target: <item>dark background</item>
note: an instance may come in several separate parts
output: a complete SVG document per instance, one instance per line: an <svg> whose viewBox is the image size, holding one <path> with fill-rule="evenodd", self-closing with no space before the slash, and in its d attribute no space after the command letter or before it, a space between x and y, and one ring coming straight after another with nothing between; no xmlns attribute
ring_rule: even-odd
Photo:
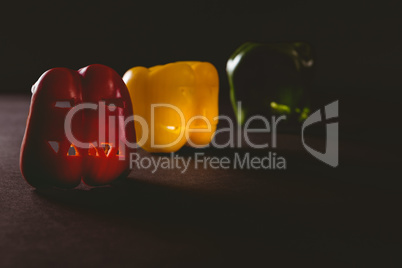
<svg viewBox="0 0 402 268"><path fill-rule="evenodd" d="M360 1L247 1L126 1L93 2L17 1L0 4L0 93L0 113L0 267L108 267L118 265L124 267L356 267L401 267L402 239L400 210L402 203L400 101L398 97L402 81L400 77L402 17L400 1L383 1L376 3ZM181 60L209 61L216 66L220 75L220 113L232 116L225 70L226 61L236 48L246 41L275 42L304 40L314 45L317 57L313 99L314 109L322 108L331 101L339 100L340 164L337 168L330 167L311 156L302 146L299 133L279 133L278 153L288 160L288 170L190 170L185 174L168 170L151 174L149 170L133 170L127 180L109 186L93 188L83 185L71 190L53 189L35 189L23 181L19 168L19 152L29 108L31 86L45 70L56 67L80 68L93 63L102 63L115 69L120 75L133 66L150 66ZM236 152L264 156L266 151L241 148L222 150L213 149L204 151L207 156L232 156ZM325 126L322 122L320 132L307 136L310 146L317 149L325 146ZM195 149L184 148L177 153L183 157L194 156Z"/></svg>
<svg viewBox="0 0 402 268"><path fill-rule="evenodd" d="M313 90L320 92L389 96L401 88L400 70L399 66L402 61L401 44L401 1L395 1L274 1L184 1L100 1L96 2L48 1L15 1L2 4L0 11L0 77L1 91L16 92L29 92L31 86L45 70L55 67L66 67L77 69L93 63L102 63L115 69L120 75L133 66L151 66L181 60L193 60L208 61L214 64L220 73L222 97L227 98L227 81L225 71L226 61L236 48L246 41L272 42L301 40L309 42L315 47L317 58L317 69Z"/></svg>

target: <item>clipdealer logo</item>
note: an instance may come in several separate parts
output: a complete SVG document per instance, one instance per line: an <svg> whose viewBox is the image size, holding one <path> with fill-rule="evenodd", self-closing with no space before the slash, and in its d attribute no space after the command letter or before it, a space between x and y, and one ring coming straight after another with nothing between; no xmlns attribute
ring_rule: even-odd
<svg viewBox="0 0 402 268"><path fill-rule="evenodd" d="M339 163L339 127L338 122L330 123L326 123L326 140L325 153L322 153L308 146L305 142L304 136L304 132L305 128L311 125L322 121L321 110L317 110L307 118L304 122L302 126L302 143L305 149L312 155L319 160L333 167L337 167ZM325 106L324 110L325 118L326 120L334 118L338 118L339 112L338 101L335 101Z"/></svg>
<svg viewBox="0 0 402 268"><path fill-rule="evenodd" d="M186 172L192 163L196 169L286 169L286 159L274 152L268 151L263 157L259 156L252 156L249 152L242 154L235 152L233 157L223 156L224 157L212 156L207 156L201 152L195 152L193 157L182 157L172 153L168 156L142 155L138 153L130 153L130 169L147 169L154 173L160 169L178 169L182 173ZM224 115L220 115L213 120L227 121L230 127L216 130L215 135L225 132L229 132L229 140L223 144L218 144L215 138L206 147L213 147L219 149L228 148L241 148L244 141L250 148L257 149L276 148L277 144L277 133L278 125L281 121L286 119L286 115L282 115L278 117L272 116L270 121L265 117L261 115L256 115L252 116L245 122L244 126L240 126L229 117ZM304 132L306 128L316 123L323 121L321 113L321 108L310 115L303 123L301 129L301 141L304 147L312 156L334 168L338 166L339 162L338 146L339 126L337 122L326 124L326 144L324 154L306 145ZM102 120L105 120L105 106L92 103L83 103L70 110L65 119L65 131L67 139L78 147L87 148L89 144L78 141L73 135L71 127L71 120L78 111L85 109L99 110L99 137L105 137L106 129L102 128L105 124ZM324 106L324 116L325 120L338 118L339 114L338 100ZM143 135L141 139L135 143L131 143L126 140L118 141L130 148L139 148L149 137L153 142L154 132L154 127L151 124L150 132ZM249 133L271 133L271 147L268 143L260 144L255 144L250 140ZM153 105L151 109L156 109L162 107L172 109L182 118L182 124L181 129L185 132L180 134L180 139L185 133L187 138L187 132L188 127L184 124L184 114L179 108L169 104L162 104ZM113 121L123 120L125 126L128 124L132 124L136 121L140 123L144 129L148 129L148 122L143 118L137 115L126 118L122 118ZM250 123L255 120L264 122L264 128L254 129L250 128ZM164 144L157 144L151 143L159 148L163 148ZM207 118L202 118L210 127L211 124ZM150 123L153 124L158 121L153 117ZM197 131L203 132L204 128ZM238 101L238 107L242 106ZM191 129L192 133L197 129ZM110 110L115 107L109 107ZM92 144L97 143L94 140ZM171 143L165 146L171 146Z"/></svg>

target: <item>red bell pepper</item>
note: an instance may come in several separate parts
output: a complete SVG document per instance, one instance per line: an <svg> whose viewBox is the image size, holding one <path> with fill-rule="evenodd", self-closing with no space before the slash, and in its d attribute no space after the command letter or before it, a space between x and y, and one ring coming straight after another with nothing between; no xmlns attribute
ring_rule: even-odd
<svg viewBox="0 0 402 268"><path fill-rule="evenodd" d="M129 173L129 153L135 151L126 144L135 142L135 133L133 121L125 124L124 120L132 115L132 105L126 85L114 70L104 65L94 64L76 71L65 68L54 68L44 73L34 85L32 89L32 96L25 134L22 142L20 158L20 169L27 182L35 187L55 186L65 188L71 188L76 186L82 181L91 186L108 184L118 178L125 176ZM65 132L70 130L75 139L86 146L74 144ZM76 108L70 115L71 129L65 128L65 120L69 120L68 112ZM90 103L92 108L77 109L79 104L83 105ZM101 133L100 129L106 130Z"/></svg>

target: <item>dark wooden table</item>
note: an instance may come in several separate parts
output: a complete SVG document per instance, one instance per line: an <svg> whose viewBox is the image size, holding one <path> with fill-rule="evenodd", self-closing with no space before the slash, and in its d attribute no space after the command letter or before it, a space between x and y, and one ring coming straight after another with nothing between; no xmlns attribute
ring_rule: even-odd
<svg viewBox="0 0 402 268"><path fill-rule="evenodd" d="M82 185L72 190L52 189L36 190L25 182L19 171L19 150L24 130L30 99L24 95L0 95L0 267L82 266L173 267L230 267L307 266L328 267L353 266L400 267L402 254L401 235L402 226L401 207L401 141L398 103L393 101L363 100L358 97L340 98L340 166L334 169L315 159L303 149L298 133L279 133L277 153L287 158L287 170L195 169L193 165L183 174L176 170L159 170L153 174L148 170L133 170L128 179L107 187L92 188ZM236 152L262 156L266 152L245 148L200 150L206 155L231 156ZM309 142L318 146L324 142L320 135L312 135ZM185 149L178 152L181 157L191 157L196 151L192 149ZM268 137L255 136L256 140ZM327 104L324 99L319 105ZM230 109L222 110L230 114ZM376 105L384 107L379 110ZM152 155L157 158L163 155Z"/></svg>

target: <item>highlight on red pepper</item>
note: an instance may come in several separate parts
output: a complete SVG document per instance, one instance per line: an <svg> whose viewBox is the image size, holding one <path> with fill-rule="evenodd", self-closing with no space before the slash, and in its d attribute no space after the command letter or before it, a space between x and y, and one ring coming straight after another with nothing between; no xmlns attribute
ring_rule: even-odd
<svg viewBox="0 0 402 268"><path fill-rule="evenodd" d="M247 119L253 115L286 115L289 122L294 121L302 121L307 118L310 111L309 104L310 85L311 86L314 63L312 48L309 44L301 42L289 43L277 43L269 44L253 43L249 42L242 45L232 54L227 63L226 69L228 77L230 89L230 97L238 123L242 125ZM237 104L241 101L241 106Z"/></svg>
<svg viewBox="0 0 402 268"><path fill-rule="evenodd" d="M204 147L210 143L214 135L218 121L218 102L219 80L217 70L210 62L187 61L185 62L176 62L149 68L137 67L132 68L124 74L123 79L127 85L133 103L134 115L144 120L135 120L135 126L138 144L148 152L175 152L186 144L193 147Z"/></svg>
<svg viewBox="0 0 402 268"><path fill-rule="evenodd" d="M125 144L135 141L135 132L133 123L125 124L124 120L132 115L132 106L129 94L126 86L119 75L112 69L104 65L94 64L76 71L65 68L56 68L46 71L32 87L32 96L26 128L21 147L20 160L20 168L23 176L29 184L35 187L44 187L53 186L65 188L71 188L77 186L81 181L91 186L108 184L117 179L129 174L129 159L128 154L135 149ZM74 137L73 142L69 135Z"/></svg>

